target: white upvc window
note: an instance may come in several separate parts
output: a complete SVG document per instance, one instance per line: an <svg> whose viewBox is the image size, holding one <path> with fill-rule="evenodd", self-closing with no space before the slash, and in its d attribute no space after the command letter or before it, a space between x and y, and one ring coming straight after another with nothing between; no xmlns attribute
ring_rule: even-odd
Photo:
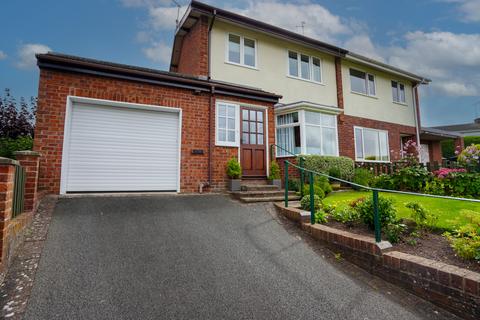
<svg viewBox="0 0 480 320"><path fill-rule="evenodd" d="M375 75L371 74L361 71L354 69L350 69L350 81L351 91L357 93L370 96L376 96L376 90Z"/></svg>
<svg viewBox="0 0 480 320"><path fill-rule="evenodd" d="M392 92L392 96L393 102L405 104L406 102L405 90L405 86L403 83L396 81L391 81Z"/></svg>
<svg viewBox="0 0 480 320"><path fill-rule="evenodd" d="M322 63L320 58L315 57L299 53L294 51L288 50L288 76L300 79L314 82L318 83L322 83Z"/></svg>
<svg viewBox="0 0 480 320"><path fill-rule="evenodd" d="M282 148L277 148L277 156L291 156L291 154L327 155L338 156L337 119L335 115L305 110L299 110L288 114L277 115L276 120L277 136L277 145Z"/></svg>
<svg viewBox="0 0 480 320"><path fill-rule="evenodd" d="M255 40L238 35L229 33L227 36L226 62L253 68L257 68L257 44Z"/></svg>
<svg viewBox="0 0 480 320"><path fill-rule="evenodd" d="M388 131L367 128L359 127L354 127L355 153L356 161L375 162L390 162L389 148L388 135Z"/></svg>
<svg viewBox="0 0 480 320"><path fill-rule="evenodd" d="M216 102L216 146L225 146L238 147L240 144L239 125L240 113L240 109L239 105L229 103L221 102Z"/></svg>

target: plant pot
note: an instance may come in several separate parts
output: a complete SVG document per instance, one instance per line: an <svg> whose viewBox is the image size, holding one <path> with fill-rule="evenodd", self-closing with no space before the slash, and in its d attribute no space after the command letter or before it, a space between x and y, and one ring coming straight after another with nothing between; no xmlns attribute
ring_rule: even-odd
<svg viewBox="0 0 480 320"><path fill-rule="evenodd" d="M268 180L268 184L271 185L277 186L277 187L281 188L282 186L282 184L281 179L271 179L273 180Z"/></svg>
<svg viewBox="0 0 480 320"><path fill-rule="evenodd" d="M229 191L233 192L240 191L241 189L241 179L229 179L228 185Z"/></svg>

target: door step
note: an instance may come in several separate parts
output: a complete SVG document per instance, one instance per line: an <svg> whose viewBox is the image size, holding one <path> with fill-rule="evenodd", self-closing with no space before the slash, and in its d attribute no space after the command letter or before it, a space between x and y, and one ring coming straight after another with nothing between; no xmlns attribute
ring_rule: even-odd
<svg viewBox="0 0 480 320"><path fill-rule="evenodd" d="M237 199L243 202L249 202L247 203L256 202L270 202L283 201L285 196L285 191L280 189L275 186L268 186L267 190L265 190L264 186L256 186L248 188L244 191L234 192L231 194ZM294 192L289 192L289 200L298 200L301 198Z"/></svg>

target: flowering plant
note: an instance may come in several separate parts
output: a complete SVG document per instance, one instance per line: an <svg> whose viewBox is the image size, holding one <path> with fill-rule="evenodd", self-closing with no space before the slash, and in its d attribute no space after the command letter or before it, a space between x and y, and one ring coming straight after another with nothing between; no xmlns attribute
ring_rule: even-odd
<svg viewBox="0 0 480 320"><path fill-rule="evenodd" d="M463 164L470 166L478 166L480 157L480 144L475 145L473 144L464 149L459 155L458 157L458 161Z"/></svg>
<svg viewBox="0 0 480 320"><path fill-rule="evenodd" d="M455 173L465 173L466 171L466 170L461 168L459 169L441 168L439 170L433 171L433 175L438 178L441 179L443 179Z"/></svg>
<svg viewBox="0 0 480 320"><path fill-rule="evenodd" d="M404 161L405 161L410 165L414 165L418 164L419 147L417 143L412 139L410 139L404 143L400 153Z"/></svg>

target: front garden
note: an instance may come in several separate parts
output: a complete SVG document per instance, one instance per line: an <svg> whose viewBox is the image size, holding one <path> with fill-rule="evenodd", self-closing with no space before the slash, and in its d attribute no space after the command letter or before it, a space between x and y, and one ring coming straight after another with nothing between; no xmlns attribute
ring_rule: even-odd
<svg viewBox="0 0 480 320"><path fill-rule="evenodd" d="M480 203L450 199L444 199L386 192L379 192L379 213L382 230L382 238L391 242L394 246L395 250L416 255L480 272ZM417 163L416 156L412 150L402 150L404 157L401 166L394 172L375 176L370 170L363 168L354 168L353 161L347 158L310 156L305 157L305 168L326 174L332 177L348 180L360 185L381 189L411 192L441 196L480 199L480 174L477 169L480 156L480 146L468 146L458 157L464 168L449 169L444 168L431 172ZM347 231L372 237L374 232L374 215L372 191L359 188L334 192L332 186L332 180L316 174L314 187L315 199L315 222ZM309 186L305 185L300 207L305 210L310 210ZM294 179L289 182L289 189L299 190L299 181ZM406 144L409 149L416 148L415 143Z"/></svg>

